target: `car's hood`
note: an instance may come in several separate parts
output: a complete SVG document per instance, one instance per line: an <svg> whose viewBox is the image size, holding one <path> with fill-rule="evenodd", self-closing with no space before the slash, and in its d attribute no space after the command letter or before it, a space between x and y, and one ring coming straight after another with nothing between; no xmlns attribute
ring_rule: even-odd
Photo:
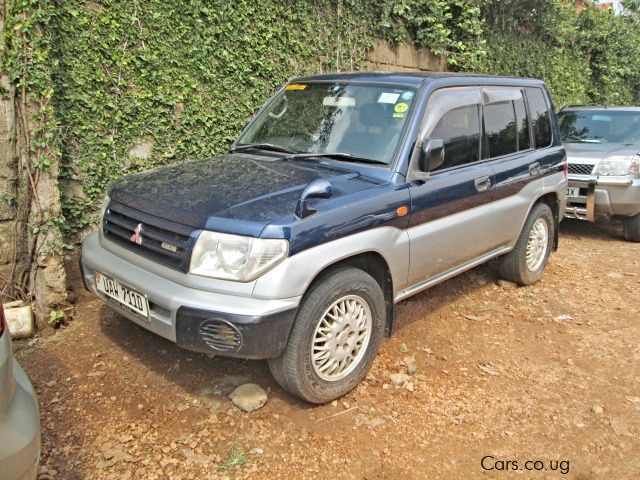
<svg viewBox="0 0 640 480"><path fill-rule="evenodd" d="M212 159L180 163L126 176L116 182L110 190L110 196L113 200L155 216L196 228L204 228L209 218L223 218L263 225L294 212L296 203L304 186L315 179L322 178L329 180L334 188L332 199L369 188L382 183L378 180L363 176L349 169L334 167L314 161L304 161L264 160L248 154L228 154Z"/></svg>
<svg viewBox="0 0 640 480"><path fill-rule="evenodd" d="M569 163L597 164L604 158L613 155L638 154L640 151L640 145L633 145L614 143L564 143Z"/></svg>

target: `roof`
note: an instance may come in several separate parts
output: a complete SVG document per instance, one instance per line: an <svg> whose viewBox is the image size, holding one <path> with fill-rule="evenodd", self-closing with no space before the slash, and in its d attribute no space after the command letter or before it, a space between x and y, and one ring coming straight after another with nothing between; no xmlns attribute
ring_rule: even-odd
<svg viewBox="0 0 640 480"><path fill-rule="evenodd" d="M449 80L453 83L460 84L466 83L480 85L507 85L511 84L524 85L541 85L545 82L535 79L514 77L485 75L470 73L447 72L417 71L415 72L364 72L332 73L299 77L291 80L298 82L331 81L342 81L388 83L416 85L417 86L435 81Z"/></svg>
<svg viewBox="0 0 640 480"><path fill-rule="evenodd" d="M573 110L596 111L621 111L636 112L640 112L640 106L614 106L614 107L595 105L591 106L587 105L569 105L561 109L561 111Z"/></svg>

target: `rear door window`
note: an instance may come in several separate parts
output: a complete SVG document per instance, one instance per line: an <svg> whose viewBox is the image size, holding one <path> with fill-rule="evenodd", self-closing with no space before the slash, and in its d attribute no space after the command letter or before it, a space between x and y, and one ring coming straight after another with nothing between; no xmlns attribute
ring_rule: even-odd
<svg viewBox="0 0 640 480"><path fill-rule="evenodd" d="M517 152L517 132L515 112L514 108L513 101L499 101L485 105L484 110L484 115L485 127L489 157L492 158Z"/></svg>
<svg viewBox="0 0 640 480"><path fill-rule="evenodd" d="M536 148L543 148L551 145L552 141L552 135L550 115L548 106L543 91L539 88L530 87L525 89L530 114L534 139Z"/></svg>
<svg viewBox="0 0 640 480"><path fill-rule="evenodd" d="M529 121L522 90L517 88L497 87L483 88L484 102L484 124L488 158L495 158L531 148L531 139Z"/></svg>

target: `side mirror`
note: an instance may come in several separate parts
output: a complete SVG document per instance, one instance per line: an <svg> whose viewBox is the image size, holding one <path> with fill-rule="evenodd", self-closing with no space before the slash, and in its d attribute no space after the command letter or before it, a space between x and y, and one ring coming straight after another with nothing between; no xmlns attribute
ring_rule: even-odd
<svg viewBox="0 0 640 480"><path fill-rule="evenodd" d="M328 180L322 179L316 179L308 184L303 190L297 203L295 211L295 214L298 218L303 219L317 212L316 210L307 204L307 199L318 198L326 199L331 197L333 193L333 186Z"/></svg>
<svg viewBox="0 0 640 480"><path fill-rule="evenodd" d="M444 163L444 143L442 139L425 139L422 144L418 165L418 170L425 173L433 171Z"/></svg>

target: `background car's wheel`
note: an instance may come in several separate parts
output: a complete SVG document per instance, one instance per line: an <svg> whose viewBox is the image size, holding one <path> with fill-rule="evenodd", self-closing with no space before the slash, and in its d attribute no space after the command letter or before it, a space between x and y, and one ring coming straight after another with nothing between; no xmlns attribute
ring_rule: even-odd
<svg viewBox="0 0 640 480"><path fill-rule="evenodd" d="M358 268L345 267L336 269L317 282L304 297L289 337L286 349L279 358L269 360L269 367L275 379L285 390L312 403L324 403L340 397L355 387L368 371L375 357L383 337L385 321L385 299L382 289L373 277Z"/></svg>
<svg viewBox="0 0 640 480"><path fill-rule="evenodd" d="M500 275L505 279L521 285L529 285L535 283L541 277L545 267L553 244L555 224L553 214L549 206L543 203L535 205L526 221L519 238L513 250L503 257L500 264Z"/></svg>
<svg viewBox="0 0 640 480"><path fill-rule="evenodd" d="M624 235L626 240L636 242L640 242L640 214L625 219L624 224Z"/></svg>

